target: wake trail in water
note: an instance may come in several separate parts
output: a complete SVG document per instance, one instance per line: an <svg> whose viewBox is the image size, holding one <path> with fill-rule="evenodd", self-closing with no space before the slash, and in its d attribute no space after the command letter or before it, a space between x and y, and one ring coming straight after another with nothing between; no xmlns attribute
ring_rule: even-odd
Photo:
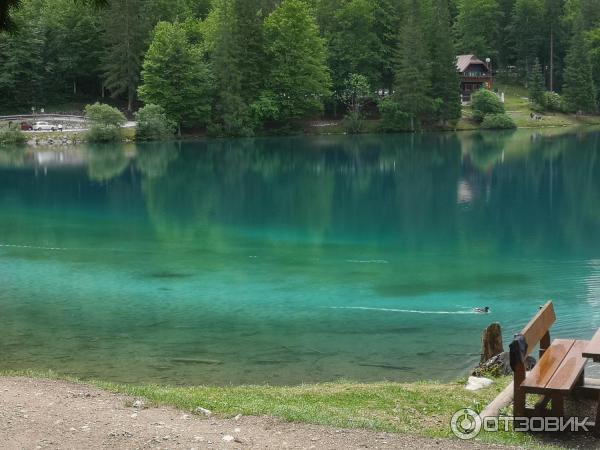
<svg viewBox="0 0 600 450"><path fill-rule="evenodd" d="M14 248L29 249L40 250L59 251L63 251L70 250L66 248L52 247L31 246L27 245L7 244L6 244L0 244L0 247L7 248Z"/></svg>
<svg viewBox="0 0 600 450"><path fill-rule="evenodd" d="M386 308L364 307L324 307L330 309L355 310L377 311L386 312L394 312L403 313L420 314L443 315L463 315L478 314L473 311L432 311L416 310L398 309Z"/></svg>

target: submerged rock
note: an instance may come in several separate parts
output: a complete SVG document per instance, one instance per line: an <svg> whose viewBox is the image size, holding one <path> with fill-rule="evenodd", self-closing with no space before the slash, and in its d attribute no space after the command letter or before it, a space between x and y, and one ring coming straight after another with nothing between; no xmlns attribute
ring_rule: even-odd
<svg viewBox="0 0 600 450"><path fill-rule="evenodd" d="M504 352L493 357L479 365L471 374L476 377L487 376L501 376L510 375L513 373L510 365L510 357L509 352ZM536 359L528 355L525 365L527 371L531 370L536 364Z"/></svg>

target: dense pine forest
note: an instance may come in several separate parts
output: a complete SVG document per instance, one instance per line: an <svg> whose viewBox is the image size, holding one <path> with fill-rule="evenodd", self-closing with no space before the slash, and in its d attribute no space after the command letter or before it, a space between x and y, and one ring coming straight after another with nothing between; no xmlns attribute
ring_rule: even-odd
<svg viewBox="0 0 600 450"><path fill-rule="evenodd" d="M213 135L248 136L266 128L284 131L306 120L324 117L345 118L349 129L365 116L380 117L389 130L413 130L433 124L443 124L460 119L459 82L455 59L458 54L474 54L483 59L490 59L497 80L527 86L534 100L554 91L567 112L595 113L599 100L594 86L600 86L600 0L120 0L96 1L74 0L24 0L3 15L0 36L0 108L3 112L27 111L32 107L97 101L116 104L131 114L144 104L158 105L172 123L184 128L206 129Z"/></svg>

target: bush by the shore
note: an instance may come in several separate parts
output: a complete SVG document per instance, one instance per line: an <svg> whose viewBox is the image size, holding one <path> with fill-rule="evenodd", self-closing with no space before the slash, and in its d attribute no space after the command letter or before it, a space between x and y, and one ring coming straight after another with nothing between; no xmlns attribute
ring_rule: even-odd
<svg viewBox="0 0 600 450"><path fill-rule="evenodd" d="M7 145L11 145L24 144L27 140L26 136L20 129L12 128L8 128L6 129L0 129L0 145L4 146Z"/></svg>
<svg viewBox="0 0 600 450"><path fill-rule="evenodd" d="M484 129L498 129L496 130L505 129L515 129L516 125L512 118L505 114L491 114L485 116L482 122L481 127Z"/></svg>
<svg viewBox="0 0 600 450"><path fill-rule="evenodd" d="M136 140L144 140L142 141L167 139L173 137L175 130L175 126L172 121L169 120L164 110L160 105L148 104L136 111L135 115L137 123Z"/></svg>
<svg viewBox="0 0 600 450"><path fill-rule="evenodd" d="M505 109L504 105L498 96L494 93L484 89L482 89L472 95L471 104L473 111L473 120L482 123L487 115L494 115L505 114Z"/></svg>
<svg viewBox="0 0 600 450"><path fill-rule="evenodd" d="M85 117L91 122L91 126L86 136L87 142L112 142L121 140L121 136L120 127L126 123L126 118L118 109L105 104L96 103L85 107Z"/></svg>

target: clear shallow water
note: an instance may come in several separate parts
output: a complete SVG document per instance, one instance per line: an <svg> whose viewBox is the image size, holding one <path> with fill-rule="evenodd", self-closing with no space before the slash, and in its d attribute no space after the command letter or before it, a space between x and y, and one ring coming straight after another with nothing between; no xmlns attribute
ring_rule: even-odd
<svg viewBox="0 0 600 450"><path fill-rule="evenodd" d="M555 299L559 319L553 335L589 338L600 325L600 133L584 133L549 136L519 132L512 134L335 137L205 141L131 146L85 147L58 153L0 150L0 369L55 369L59 372L126 382L192 383L301 383L347 378L366 381L380 380L453 379L478 361L481 329L494 320L503 323L506 339L519 330L546 299ZM492 315L470 314L474 306L491 306Z"/></svg>

